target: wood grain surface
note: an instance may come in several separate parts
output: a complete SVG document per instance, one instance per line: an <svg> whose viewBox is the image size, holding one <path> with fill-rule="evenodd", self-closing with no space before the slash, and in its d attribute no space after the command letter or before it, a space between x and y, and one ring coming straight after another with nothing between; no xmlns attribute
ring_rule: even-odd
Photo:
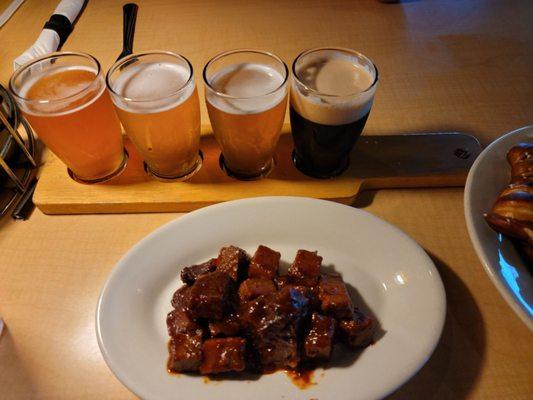
<svg viewBox="0 0 533 400"><path fill-rule="evenodd" d="M375 0L341 1L175 1L152 0L140 2L134 50L164 49L181 52L191 60L198 73L208 59L222 50L239 47L257 47L277 52L288 64L304 48L322 45L354 47L371 57L379 67L381 82L365 134L392 134L402 132L461 131L477 135L485 145L505 132L533 122L533 6L530 0L483 1L411 0L396 4L384 4ZM135 398L110 372L99 353L94 330L94 313L99 292L114 264L129 248L150 231L179 216L174 214L47 216L36 210L27 222L0 221L0 315L7 324L0 339L0 399L124 399ZM447 292L447 317L441 341L425 367L389 399L529 399L533 390L533 358L532 333L516 317L489 281L470 244L463 216L463 189L434 189L386 190L363 194L356 205L398 226L422 245L437 264ZM91 52L107 68L121 51L121 1L91 0L64 49ZM27 0L0 31L0 82L6 83L12 68L12 60L33 42L58 1ZM0 11L6 7L9 1L0 0ZM205 106L201 114L206 121Z"/></svg>

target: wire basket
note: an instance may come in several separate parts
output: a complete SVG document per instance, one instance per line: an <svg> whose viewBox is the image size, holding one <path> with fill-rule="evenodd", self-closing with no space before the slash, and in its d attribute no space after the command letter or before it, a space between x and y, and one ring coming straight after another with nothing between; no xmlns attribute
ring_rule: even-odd
<svg viewBox="0 0 533 400"><path fill-rule="evenodd" d="M36 182L35 176L37 163L36 158L37 153L35 136L30 126L22 116L12 96L4 87L0 85L0 217L6 215L10 210L14 209L12 216L20 219L19 206L25 205L31 198ZM21 128L25 132L23 136L20 132Z"/></svg>

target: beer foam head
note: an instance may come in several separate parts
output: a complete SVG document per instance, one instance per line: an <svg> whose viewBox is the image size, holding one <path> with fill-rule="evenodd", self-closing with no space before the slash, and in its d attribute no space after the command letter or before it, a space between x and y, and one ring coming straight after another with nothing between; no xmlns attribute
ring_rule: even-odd
<svg viewBox="0 0 533 400"><path fill-rule="evenodd" d="M365 116L370 110L375 92L377 72L371 61L355 53L334 49L324 49L306 53L297 59L293 66L294 77L292 81L291 96L291 106L303 117L314 122L326 125L341 125L353 122Z"/></svg>
<svg viewBox="0 0 533 400"><path fill-rule="evenodd" d="M161 62L147 62L130 65L123 69L110 84L115 105L129 112L136 113L158 113L175 107L188 99L195 89L194 80L189 80L192 72L187 67L170 62L163 61Z"/></svg>
<svg viewBox="0 0 533 400"><path fill-rule="evenodd" d="M19 88L17 95L25 100L19 104L24 111L36 115L46 115L50 114L61 115L72 113L93 103L105 89L102 78L97 69L87 66L74 66L54 65L48 62L45 69L42 65L34 66L26 79Z"/></svg>
<svg viewBox="0 0 533 400"><path fill-rule="evenodd" d="M218 109L231 114L256 114L271 109L281 102L285 97L287 90L283 84L285 80L284 76L275 69L265 64L249 63L242 63L238 64L233 64L221 69L212 75L208 81L210 87L206 91L206 97L210 104Z"/></svg>

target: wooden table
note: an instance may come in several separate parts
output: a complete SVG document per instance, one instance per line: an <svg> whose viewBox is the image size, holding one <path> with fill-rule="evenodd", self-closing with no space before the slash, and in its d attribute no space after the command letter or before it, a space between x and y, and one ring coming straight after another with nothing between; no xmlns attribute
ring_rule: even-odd
<svg viewBox="0 0 533 400"><path fill-rule="evenodd" d="M335 45L356 48L371 57L379 67L381 80L373 111L366 128L366 134L455 130L476 134L485 145L505 132L533 122L533 3L527 0L487 1L406 1L401 4L383 4L374 0L314 2L297 0L283 2L253 1L151 1L140 1L135 47L139 51L157 48L180 52L190 58L198 76L205 62L219 51L240 47L256 47L272 50L289 64L301 49L322 45ZM38 398L59 399L134 397L110 372L100 354L95 338L94 315L98 293L116 261L137 241L157 227L179 216L174 214L47 216L36 210L27 222L0 221L0 314L8 325L0 340L0 399ZM470 243L463 216L463 192L462 188L422 190L389 190L362 194L357 205L400 227L420 243L433 258L444 281L449 303L443 337L428 364L390 399L527 399L533 391L533 336L502 299L485 274ZM122 24L121 1L91 0L64 49L93 53L107 69L120 52ZM0 32L0 82L6 84L12 69L12 60L33 42L58 1L27 0ZM8 1L0 0L0 10L6 8ZM207 121L205 107L201 116Z"/></svg>

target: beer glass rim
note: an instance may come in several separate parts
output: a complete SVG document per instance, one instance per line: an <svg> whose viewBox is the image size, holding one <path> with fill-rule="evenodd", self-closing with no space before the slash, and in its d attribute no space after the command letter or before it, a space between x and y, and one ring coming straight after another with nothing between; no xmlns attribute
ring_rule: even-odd
<svg viewBox="0 0 533 400"><path fill-rule="evenodd" d="M335 98L348 98L364 94L369 92L378 84L378 68L371 59L360 52L349 48L341 47L317 47L304 50L295 58L292 64L292 69L293 77L299 85L303 86L305 90L320 97ZM316 89L310 87L300 80L296 71L296 63L305 56L318 51L322 51L324 50L333 50L353 54L369 62L372 66L375 72L375 76L373 81L367 89L344 95L340 95L324 93Z"/></svg>
<svg viewBox="0 0 533 400"><path fill-rule="evenodd" d="M193 66L187 58L180 54L169 51L158 50L139 53L135 53L118 60L111 66L106 75L106 86L113 94L121 98L122 100L133 103L145 103L163 100L176 96L183 92L194 80L194 73ZM152 55L167 55L185 61L189 69L189 76L187 80L180 88L173 92L159 97L137 99L126 97L114 90L110 82L110 75L123 65L134 59L136 59Z"/></svg>
<svg viewBox="0 0 533 400"><path fill-rule="evenodd" d="M253 99L271 95L282 89L287 83L289 76L289 71L288 67L280 57L270 52L257 49L247 48L240 48L226 51L218 54L210 59L205 65L202 73L204 82L207 88L218 96L228 99L240 100L241 99ZM254 53L268 56L279 62L283 67L285 75L281 84L269 92L258 95L242 97L243 96L234 96L218 91L208 82L207 75L207 70L210 65L220 59L229 55L235 54L237 53Z"/></svg>
<svg viewBox="0 0 533 400"><path fill-rule="evenodd" d="M70 51L63 51L59 52L54 52L31 60L25 63L16 70L12 75L9 81L9 87L10 91L14 96L15 98L24 103L33 104L54 104L75 98L87 92L97 83L98 79L102 74L101 66L98 60L93 56L87 53ZM52 99L29 99L23 96L21 96L15 88L15 80L30 67L48 59L56 59L70 56L75 56L87 59L94 63L96 70L95 78L89 83L78 91L63 97Z"/></svg>

